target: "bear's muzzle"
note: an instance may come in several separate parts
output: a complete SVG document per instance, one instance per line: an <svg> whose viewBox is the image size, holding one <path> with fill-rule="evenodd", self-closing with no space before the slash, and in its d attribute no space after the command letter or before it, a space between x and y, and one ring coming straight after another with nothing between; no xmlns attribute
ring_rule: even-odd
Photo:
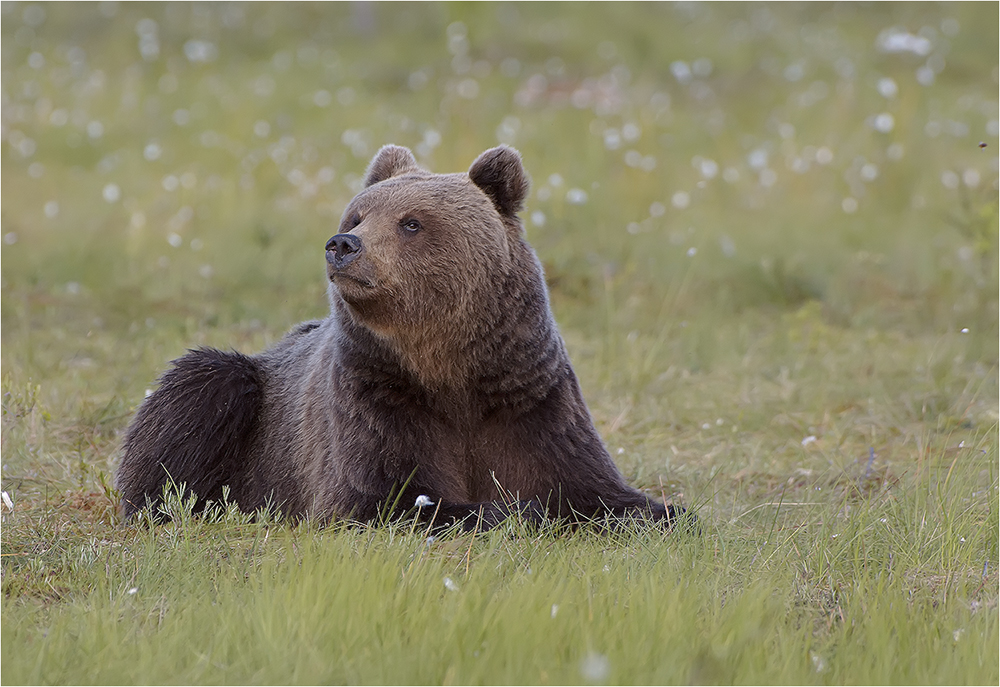
<svg viewBox="0 0 1000 687"><path fill-rule="evenodd" d="M363 249L363 245L361 239L355 235L346 233L342 233L334 236L326 243L326 259L328 263L337 269L342 269L359 257Z"/></svg>

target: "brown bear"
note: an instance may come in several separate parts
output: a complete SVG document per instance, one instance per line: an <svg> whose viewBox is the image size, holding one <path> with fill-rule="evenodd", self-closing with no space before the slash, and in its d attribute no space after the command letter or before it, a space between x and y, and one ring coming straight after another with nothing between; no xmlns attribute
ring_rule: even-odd
<svg viewBox="0 0 1000 687"><path fill-rule="evenodd" d="M377 520L391 502L404 505L412 515L436 525L461 524L465 529L493 527L516 510L532 520L547 518L577 522L597 518L635 518L673 523L675 511L627 485L596 432L550 309L542 269L517 217L530 186L518 152L504 145L482 153L466 173L433 174L421 168L407 148L385 145L370 162L363 189L348 205L337 233L325 245L331 312L325 319L301 324L272 348L253 357L211 349L193 350L175 361L139 409L126 434L116 480L126 517L150 505L155 512L166 484L184 485L200 509L223 498L223 487L244 512L270 508L292 518Z"/></svg>

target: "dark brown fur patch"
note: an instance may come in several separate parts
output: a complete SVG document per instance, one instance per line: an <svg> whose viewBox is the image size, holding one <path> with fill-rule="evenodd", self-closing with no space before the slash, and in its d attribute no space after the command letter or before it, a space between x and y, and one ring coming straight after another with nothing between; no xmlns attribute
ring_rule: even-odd
<svg viewBox="0 0 1000 687"><path fill-rule="evenodd" d="M146 399L127 432L123 448L130 460L123 462L116 479L128 488L123 495L123 510L126 516L146 506L148 500L157 504L163 485L169 482L187 485L189 490L198 495L200 508L208 500L220 501L223 486L244 483L241 477L241 459L248 451L258 424L264 385L258 366L249 358L237 353L227 353L213 349L194 350L176 360L160 380L160 387Z"/></svg>

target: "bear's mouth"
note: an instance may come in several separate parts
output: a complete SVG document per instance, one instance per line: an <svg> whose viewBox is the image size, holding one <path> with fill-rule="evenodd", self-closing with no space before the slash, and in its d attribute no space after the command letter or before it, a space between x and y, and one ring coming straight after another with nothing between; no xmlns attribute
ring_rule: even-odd
<svg viewBox="0 0 1000 687"><path fill-rule="evenodd" d="M345 280L349 283L355 284L367 289L371 289L375 286L373 283L366 279L343 272L336 271L331 273L330 277L332 281L340 286Z"/></svg>

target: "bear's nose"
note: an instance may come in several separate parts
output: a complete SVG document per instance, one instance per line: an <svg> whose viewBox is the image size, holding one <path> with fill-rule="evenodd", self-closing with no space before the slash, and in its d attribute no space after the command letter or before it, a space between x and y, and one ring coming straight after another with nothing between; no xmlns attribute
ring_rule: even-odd
<svg viewBox="0 0 1000 687"><path fill-rule="evenodd" d="M344 268L360 255L362 248L362 243L360 238L354 234L341 233L330 238L326 245L326 261L337 268Z"/></svg>

